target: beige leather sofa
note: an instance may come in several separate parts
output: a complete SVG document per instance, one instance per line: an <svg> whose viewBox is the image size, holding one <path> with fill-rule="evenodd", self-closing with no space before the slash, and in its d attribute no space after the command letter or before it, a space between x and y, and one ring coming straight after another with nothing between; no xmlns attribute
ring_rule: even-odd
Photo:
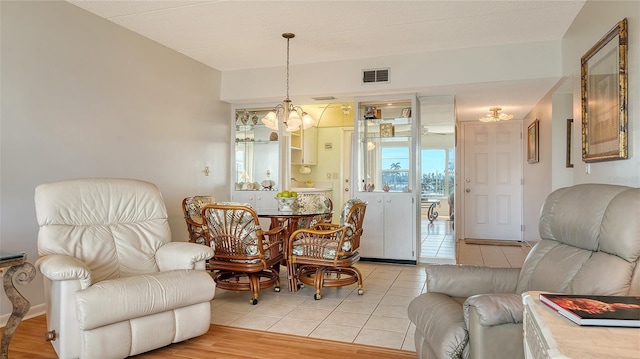
<svg viewBox="0 0 640 359"><path fill-rule="evenodd" d="M583 184L556 190L548 196L541 211L539 222L540 241L532 248L521 269L497 268L456 265L430 265L426 267L428 292L416 297L409 305L408 316L415 325L415 344L419 358L502 358L515 359L524 357L522 327L523 308L520 294L530 290L564 293L603 295L640 295L640 189L604 184Z"/></svg>
<svg viewBox="0 0 640 359"><path fill-rule="evenodd" d="M125 179L100 179L96 178L61 181L38 186L35 193L36 215L39 226L38 243L39 258L35 264L44 276L47 311L47 326L49 331L55 331L53 346L59 358L121 358L141 353L206 333L210 326L210 303L215 291L215 282L204 269L206 260L213 255L212 249L203 245L184 242L172 242L165 205L156 186L147 182Z"/></svg>

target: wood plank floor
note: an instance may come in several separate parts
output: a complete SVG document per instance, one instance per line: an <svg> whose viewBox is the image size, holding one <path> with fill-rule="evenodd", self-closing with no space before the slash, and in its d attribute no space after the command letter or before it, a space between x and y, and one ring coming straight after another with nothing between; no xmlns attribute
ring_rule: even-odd
<svg viewBox="0 0 640 359"><path fill-rule="evenodd" d="M209 331L202 336L135 356L135 358L154 359L174 358L181 359L189 358L194 359L235 359L246 358L253 359L288 358L293 357L301 359L354 359L417 358L416 354L412 352L350 343L332 341L275 333L235 328L223 326L211 325ZM45 315L23 321L19 326L11 342L9 349L9 359L39 359L58 358L50 343L45 341L44 336L46 329Z"/></svg>

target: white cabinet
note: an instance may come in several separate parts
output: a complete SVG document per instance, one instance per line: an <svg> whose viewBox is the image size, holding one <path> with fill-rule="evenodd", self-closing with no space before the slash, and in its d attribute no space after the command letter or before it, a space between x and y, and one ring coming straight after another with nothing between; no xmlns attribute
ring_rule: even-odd
<svg viewBox="0 0 640 359"><path fill-rule="evenodd" d="M277 209L277 201L273 198L275 198L276 191L235 191L233 194L233 201L235 202L248 203L257 211L268 209Z"/></svg>
<svg viewBox="0 0 640 359"><path fill-rule="evenodd" d="M351 186L352 196L368 202L363 228L360 251L361 256L366 259L374 259L397 263L416 264L416 254L420 208L416 195L420 192L420 181L417 174L419 151L416 134L419 130L415 94L359 98L355 100L356 116L354 131L356 138L352 145L352 161L355 165L351 177L357 179Z"/></svg>
<svg viewBox="0 0 640 359"><path fill-rule="evenodd" d="M317 127L312 127L308 129L302 129L299 131L291 133L291 165L317 165Z"/></svg>
<svg viewBox="0 0 640 359"><path fill-rule="evenodd" d="M356 197L368 203L363 226L363 232L359 251L362 258L384 259L394 262L415 263L416 259L415 251L416 245L415 235L416 219L412 214L415 209L415 202L413 193L359 192Z"/></svg>

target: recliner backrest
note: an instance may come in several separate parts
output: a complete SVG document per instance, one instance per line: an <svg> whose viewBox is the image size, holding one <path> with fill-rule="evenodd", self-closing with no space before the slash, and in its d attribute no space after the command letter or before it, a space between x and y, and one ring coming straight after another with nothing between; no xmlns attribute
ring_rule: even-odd
<svg viewBox="0 0 640 359"><path fill-rule="evenodd" d="M516 291L520 293L531 290L548 291L552 292L601 295L640 295L640 189L614 185L600 184L582 184L556 190L548 196L541 211L539 226L541 241L532 249L523 266Z"/></svg>
<svg viewBox="0 0 640 359"><path fill-rule="evenodd" d="M155 259L155 254L158 248L171 241L171 235L166 208L158 188L152 183L132 179L89 178L69 180L39 185L35 192L35 204L37 220L40 227L38 238L39 255L62 254L78 258L92 270L93 282L145 273L157 272L158 268Z"/></svg>

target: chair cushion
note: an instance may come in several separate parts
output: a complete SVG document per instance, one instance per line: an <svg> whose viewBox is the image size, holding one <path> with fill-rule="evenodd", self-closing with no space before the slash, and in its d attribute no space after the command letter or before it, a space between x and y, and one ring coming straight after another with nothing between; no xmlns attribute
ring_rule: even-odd
<svg viewBox="0 0 640 359"><path fill-rule="evenodd" d="M345 202L342 208L340 216L340 225L342 226L347 225L351 225L348 223L346 223L348 219L347 218L352 207L357 203L359 203L363 201L361 200L356 198L354 199L350 199Z"/></svg>
<svg viewBox="0 0 640 359"><path fill-rule="evenodd" d="M296 202L300 211L305 212L313 212L320 211L327 212L327 214L318 215L310 217L303 217L298 220L298 229L306 228L310 228L321 222L329 222L332 215L331 201L327 196L318 194L307 194L303 195L299 195Z"/></svg>
<svg viewBox="0 0 640 359"><path fill-rule="evenodd" d="M327 259L335 259L337 254L336 253L338 242L334 240L326 240L323 244L323 253L321 253L321 257ZM292 249L292 255L302 256L304 253L303 248L310 245L310 241L307 237L294 241ZM350 252L351 246L351 241L345 241L342 248L342 252ZM348 256L341 256L340 258L347 258ZM314 243L314 247L318 245ZM349 257L350 255L353 253L349 253Z"/></svg>
<svg viewBox="0 0 640 359"><path fill-rule="evenodd" d="M111 280L106 280L95 284L87 289L76 292L77 314L80 329L87 330L122 321L145 316L212 300L215 292L215 283L209 274L205 271L187 270L174 270Z"/></svg>
<svg viewBox="0 0 640 359"><path fill-rule="evenodd" d="M190 236L190 240L195 243L201 244L205 244L207 243L204 232L204 221L202 217L202 208L207 205L215 203L215 196L194 196L185 198L183 202L183 210L186 218Z"/></svg>
<svg viewBox="0 0 640 359"><path fill-rule="evenodd" d="M184 203L184 209L187 218L196 223L204 225L204 221L202 218L202 208L208 204L212 204L215 203L215 196L194 196L185 198Z"/></svg>

